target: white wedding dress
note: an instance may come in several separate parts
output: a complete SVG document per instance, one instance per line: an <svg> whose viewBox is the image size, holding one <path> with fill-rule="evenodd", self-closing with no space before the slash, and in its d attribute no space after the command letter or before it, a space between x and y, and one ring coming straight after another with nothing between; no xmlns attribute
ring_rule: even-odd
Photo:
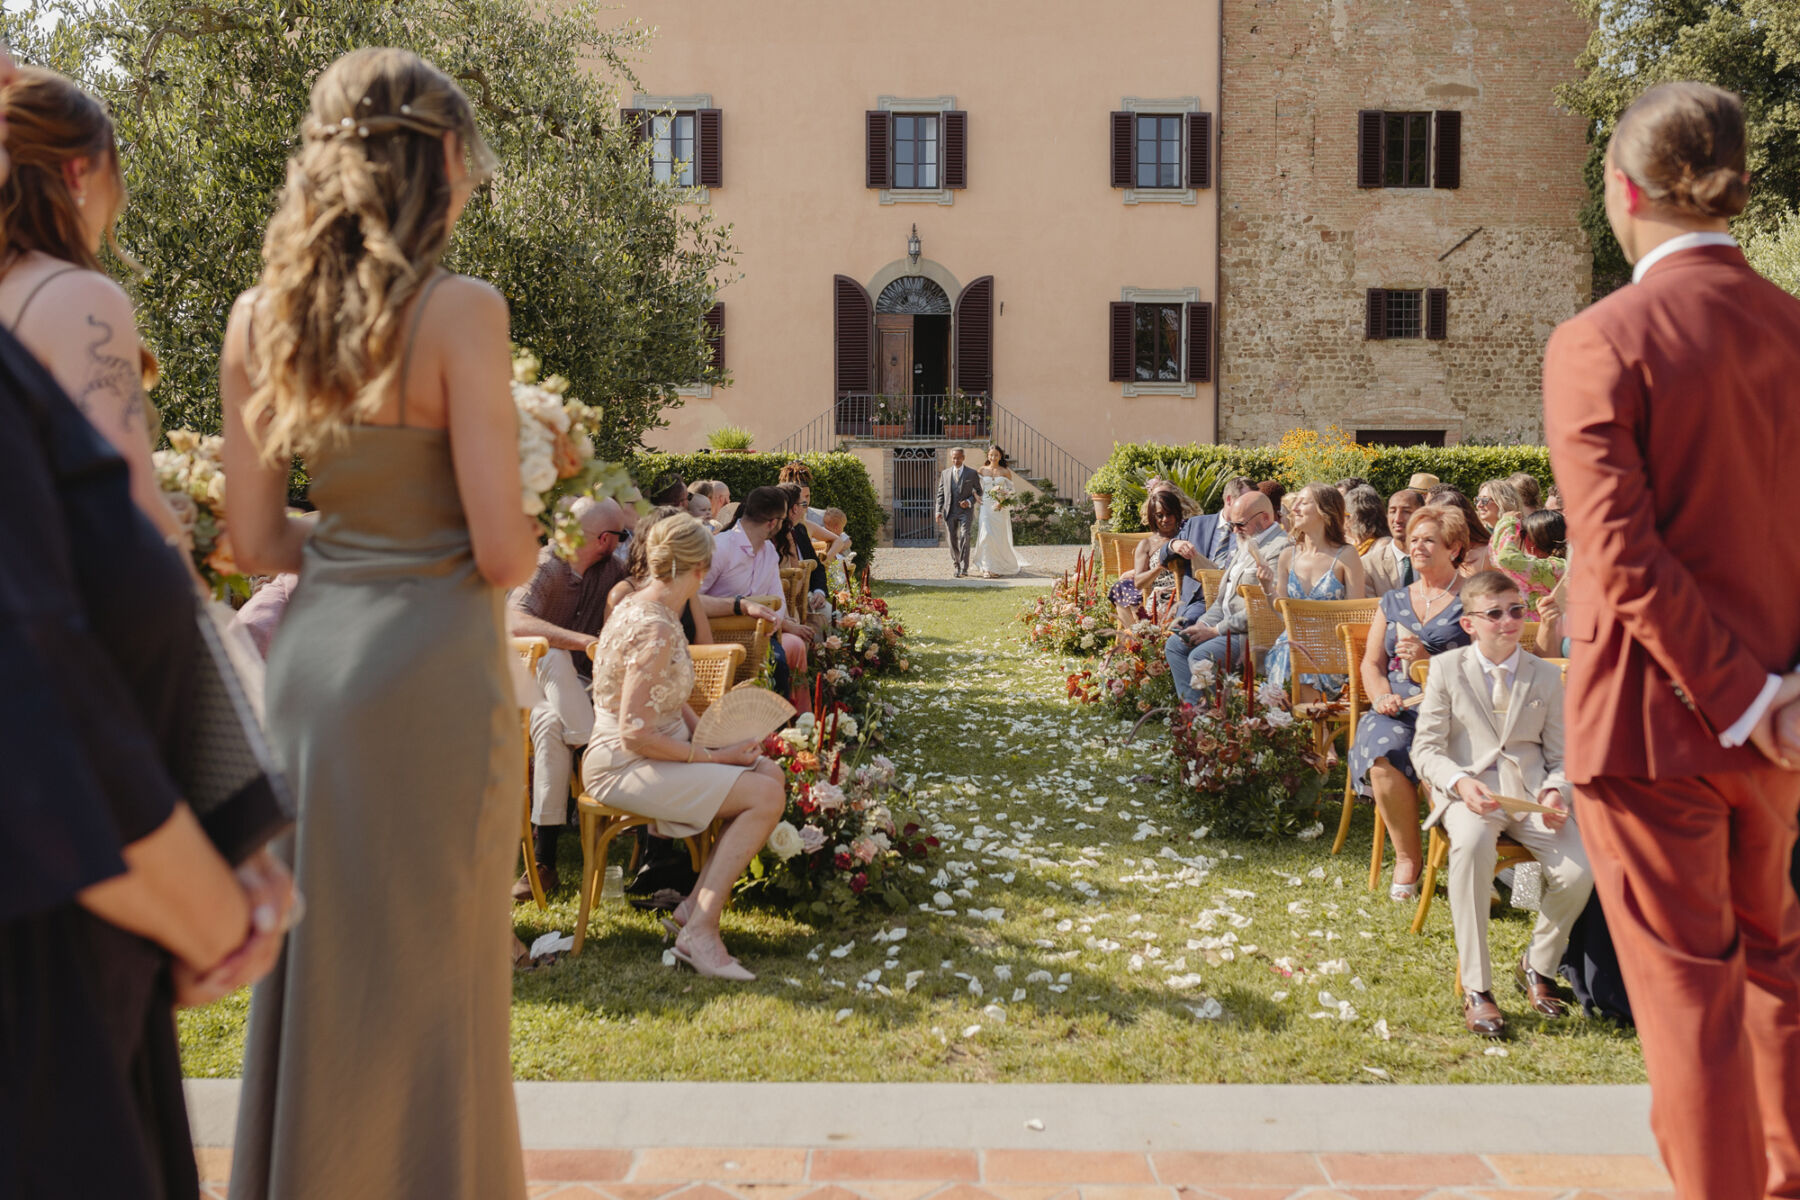
<svg viewBox="0 0 1800 1200"><path fill-rule="evenodd" d="M1013 546L1012 521L1009 513L996 505L993 483L1003 481L1012 486L1003 476L983 477L984 490L979 511L977 537L971 554L970 571L978 575L985 573L1007 577L1019 575L1021 567Z"/></svg>

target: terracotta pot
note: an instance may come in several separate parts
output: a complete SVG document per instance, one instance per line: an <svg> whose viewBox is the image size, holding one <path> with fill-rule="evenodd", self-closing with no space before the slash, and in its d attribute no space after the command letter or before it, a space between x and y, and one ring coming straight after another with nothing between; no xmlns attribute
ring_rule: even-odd
<svg viewBox="0 0 1800 1200"><path fill-rule="evenodd" d="M979 436L980 426L973 424L947 424L944 428L944 436L951 439L973 441Z"/></svg>
<svg viewBox="0 0 1800 1200"><path fill-rule="evenodd" d="M1096 519L1102 521L1110 519L1112 498L1111 494L1089 494L1094 505Z"/></svg>
<svg viewBox="0 0 1800 1200"><path fill-rule="evenodd" d="M879 439L899 439L905 435L905 424L885 424L877 423L872 425L872 437Z"/></svg>

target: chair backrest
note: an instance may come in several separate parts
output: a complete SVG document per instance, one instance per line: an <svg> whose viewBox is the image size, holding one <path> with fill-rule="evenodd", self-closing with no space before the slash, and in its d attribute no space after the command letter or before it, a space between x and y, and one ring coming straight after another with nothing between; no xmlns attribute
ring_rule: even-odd
<svg viewBox="0 0 1800 1200"><path fill-rule="evenodd" d="M530 637L512 637L511 642L513 651L520 656L527 668L535 670L536 665L548 651L548 640L540 635Z"/></svg>
<svg viewBox="0 0 1800 1200"><path fill-rule="evenodd" d="M1209 606L1217 601L1220 585L1225 573L1224 569L1210 568L1195 568L1192 573L1202 589L1205 603Z"/></svg>
<svg viewBox="0 0 1800 1200"><path fill-rule="evenodd" d="M1270 649L1285 629L1281 616L1267 598L1260 584L1240 584L1238 590L1246 606L1248 643L1252 654Z"/></svg>
<svg viewBox="0 0 1800 1200"><path fill-rule="evenodd" d="M1343 648L1345 659L1349 664L1349 678L1344 697L1350 703L1349 718L1353 726L1360 712L1366 705L1368 697L1362 683L1361 664L1366 650L1372 622L1361 623L1351 622L1338 624L1336 630Z"/></svg>
<svg viewBox="0 0 1800 1200"><path fill-rule="evenodd" d="M1094 539L1100 558L1100 570L1103 577L1118 577L1130 570L1134 564L1137 545L1153 536L1148 532L1125 533L1095 530Z"/></svg>
<svg viewBox="0 0 1800 1200"><path fill-rule="evenodd" d="M734 670L733 684L754 680L767 659L770 639L776 627L771 623L754 617L731 616L710 617L709 624L717 644L734 644L745 648L745 657Z"/></svg>
<svg viewBox="0 0 1800 1200"><path fill-rule="evenodd" d="M1293 669L1290 682L1297 698L1301 674L1356 674L1361 662L1347 658L1344 643L1337 630L1345 623L1368 625L1379 610L1380 599L1312 601L1283 598L1275 602L1276 609L1283 615Z"/></svg>
<svg viewBox="0 0 1800 1200"><path fill-rule="evenodd" d="M790 619L803 620L807 610L806 602L811 572L810 566L802 565L780 567L787 610Z"/></svg>
<svg viewBox="0 0 1800 1200"><path fill-rule="evenodd" d="M1530 653L1536 645L1540 626L1538 621L1527 620L1522 627L1521 638L1521 643Z"/></svg>
<svg viewBox="0 0 1800 1200"><path fill-rule="evenodd" d="M702 714L729 689L746 656L745 646L733 643L689 647L695 674L695 685L688 702L697 716Z"/></svg>

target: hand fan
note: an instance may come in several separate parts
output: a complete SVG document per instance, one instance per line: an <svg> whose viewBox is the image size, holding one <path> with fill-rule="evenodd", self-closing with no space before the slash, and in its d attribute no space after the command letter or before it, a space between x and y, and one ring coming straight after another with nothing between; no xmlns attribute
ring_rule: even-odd
<svg viewBox="0 0 1800 1200"><path fill-rule="evenodd" d="M692 742L709 750L749 741L759 741L785 724L796 712L794 706L771 691L758 687L745 687L730 691L707 708L693 732Z"/></svg>
<svg viewBox="0 0 1800 1200"><path fill-rule="evenodd" d="M1543 813L1566 813L1567 809L1553 809L1548 806L1528 800L1490 792L1491 797L1500 804L1503 810L1512 814Z"/></svg>

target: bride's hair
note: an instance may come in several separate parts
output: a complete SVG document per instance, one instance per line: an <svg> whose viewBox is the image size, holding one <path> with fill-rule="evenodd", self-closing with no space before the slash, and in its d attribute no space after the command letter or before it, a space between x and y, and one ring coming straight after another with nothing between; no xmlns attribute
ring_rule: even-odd
<svg viewBox="0 0 1800 1200"><path fill-rule="evenodd" d="M408 50L369 47L339 57L315 82L298 152L289 161L286 187L264 238L265 267L252 317L252 389L244 414L270 462L316 449L352 422L377 412L396 381L405 340L400 318L426 281L447 243L451 190L443 144L444 135L453 134L477 183L491 175L495 160L478 132L469 100L448 76Z"/></svg>

